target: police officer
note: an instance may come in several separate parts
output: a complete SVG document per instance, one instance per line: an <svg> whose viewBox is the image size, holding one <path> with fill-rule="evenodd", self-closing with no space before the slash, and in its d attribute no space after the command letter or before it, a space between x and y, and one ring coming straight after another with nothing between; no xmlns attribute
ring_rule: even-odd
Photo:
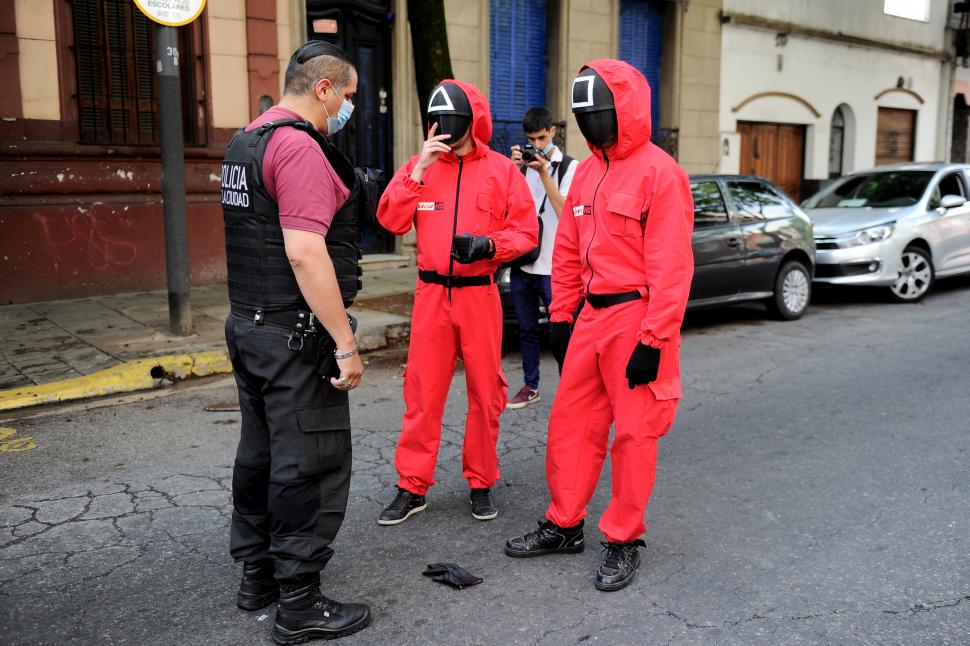
<svg viewBox="0 0 970 646"><path fill-rule="evenodd" d="M609 447L611 456L612 498L598 524L606 539L593 586L602 591L615 591L631 583L639 565L645 512L654 482L658 441L673 425L681 392L679 361L680 331L693 273L692 248L693 207L687 173L651 141L650 88L645 78L632 65L604 58L585 65L573 82L572 109L593 156L581 162L564 205L553 253L551 321L554 345L568 344L562 375L550 415L546 467L551 503L537 529L506 541L505 553L513 558L580 552L585 548L583 523ZM569 325L581 300L587 300L569 340ZM610 447L610 428L615 422L614 439Z"/></svg>
<svg viewBox="0 0 970 646"><path fill-rule="evenodd" d="M222 184L231 312L226 322L226 338L238 388L242 420L241 435L234 467L230 554L245 563L236 605L254 612L280 598L271 636L278 645L343 636L365 627L371 618L368 605L336 603L321 593L319 574L334 553L330 546L342 522L346 509L351 471L351 447L348 391L360 384L363 368L347 308L359 289L357 209L360 187L351 164L325 139L344 126L351 115L358 77L353 61L342 50L322 41L310 41L298 49L289 60L282 100L233 137L224 158Z"/></svg>

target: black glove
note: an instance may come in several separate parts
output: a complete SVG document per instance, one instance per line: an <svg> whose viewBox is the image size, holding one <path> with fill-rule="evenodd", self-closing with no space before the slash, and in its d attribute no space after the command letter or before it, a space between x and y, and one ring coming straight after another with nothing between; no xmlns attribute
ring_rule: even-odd
<svg viewBox="0 0 970 646"><path fill-rule="evenodd" d="M426 570L421 574L431 577L433 581L444 583L458 589L481 583L483 579L470 573L456 564L450 563L434 563L428 565Z"/></svg>
<svg viewBox="0 0 970 646"><path fill-rule="evenodd" d="M551 324L550 342L553 355L559 366L560 374L561 373L571 334L571 325L567 322L555 322Z"/></svg>
<svg viewBox="0 0 970 646"><path fill-rule="evenodd" d="M661 355L660 350L642 343L638 343L629 360L625 373L631 391L638 385L647 384L656 380L658 373Z"/></svg>
<svg viewBox="0 0 970 646"><path fill-rule="evenodd" d="M494 245L488 236L477 236L470 234L459 234L454 236L451 253L451 257L456 261L463 264L468 264L476 261L493 257L495 253Z"/></svg>

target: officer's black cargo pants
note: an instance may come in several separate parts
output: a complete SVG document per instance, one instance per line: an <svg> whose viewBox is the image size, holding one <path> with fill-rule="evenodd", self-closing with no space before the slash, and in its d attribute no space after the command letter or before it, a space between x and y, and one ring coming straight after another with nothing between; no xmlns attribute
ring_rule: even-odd
<svg viewBox="0 0 970 646"><path fill-rule="evenodd" d="M226 339L238 389L242 420L241 435L233 471L233 509L229 552L237 560L275 559L276 578L282 581L295 580L299 575L321 571L334 553L330 546L342 523L347 505L352 461L348 396L315 373L313 366L302 364L301 354L286 347L290 329L267 323L256 325L252 319L230 314L226 322Z"/></svg>

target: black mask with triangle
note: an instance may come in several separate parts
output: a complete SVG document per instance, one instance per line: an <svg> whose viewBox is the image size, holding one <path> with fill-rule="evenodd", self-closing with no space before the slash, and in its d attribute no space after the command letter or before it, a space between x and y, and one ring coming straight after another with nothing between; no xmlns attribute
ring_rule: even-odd
<svg viewBox="0 0 970 646"><path fill-rule="evenodd" d="M449 139L445 140L445 144L453 144L460 140L466 133L471 123L472 111L468 98L460 88L452 83L442 82L431 93L427 112L429 129L433 124L438 123L436 135L450 134Z"/></svg>

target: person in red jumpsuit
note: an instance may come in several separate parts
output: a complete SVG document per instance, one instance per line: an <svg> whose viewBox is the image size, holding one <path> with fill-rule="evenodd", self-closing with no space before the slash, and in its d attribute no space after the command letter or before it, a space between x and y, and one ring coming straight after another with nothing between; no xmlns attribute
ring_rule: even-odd
<svg viewBox="0 0 970 646"><path fill-rule="evenodd" d="M593 155L580 164L562 211L553 254L551 315L554 349L566 353L562 376L550 415L546 467L551 503L538 529L506 541L505 553L513 558L579 552L584 548L583 523L607 453L611 424L616 426L610 451L612 463L612 497L598 525L606 540L594 587L607 592L630 584L638 566L645 511L654 482L658 441L672 426L681 394L679 356L681 327L693 272L692 248L693 207L688 176L673 159L651 142L650 89L646 80L633 66L617 60L595 60L582 68L572 87L572 109ZM569 326L583 298L586 302L569 338Z"/></svg>
<svg viewBox="0 0 970 646"><path fill-rule="evenodd" d="M468 406L463 447L463 474L471 489L472 515L479 520L492 520L498 513L490 491L499 476L496 448L500 415L506 406L508 385L501 368L502 307L494 276L499 265L527 252L537 245L538 225L531 194L520 170L510 159L488 149L493 126L486 98L474 85L447 79L433 89L428 108L429 135L420 154L411 158L394 176L380 200L377 217L383 227L399 236L416 227L418 278L415 292L409 351L403 386L406 408L395 459L399 476L397 497L379 516L380 525L395 525L427 507L426 493L433 484L445 402L458 357L462 358L466 375Z"/></svg>

